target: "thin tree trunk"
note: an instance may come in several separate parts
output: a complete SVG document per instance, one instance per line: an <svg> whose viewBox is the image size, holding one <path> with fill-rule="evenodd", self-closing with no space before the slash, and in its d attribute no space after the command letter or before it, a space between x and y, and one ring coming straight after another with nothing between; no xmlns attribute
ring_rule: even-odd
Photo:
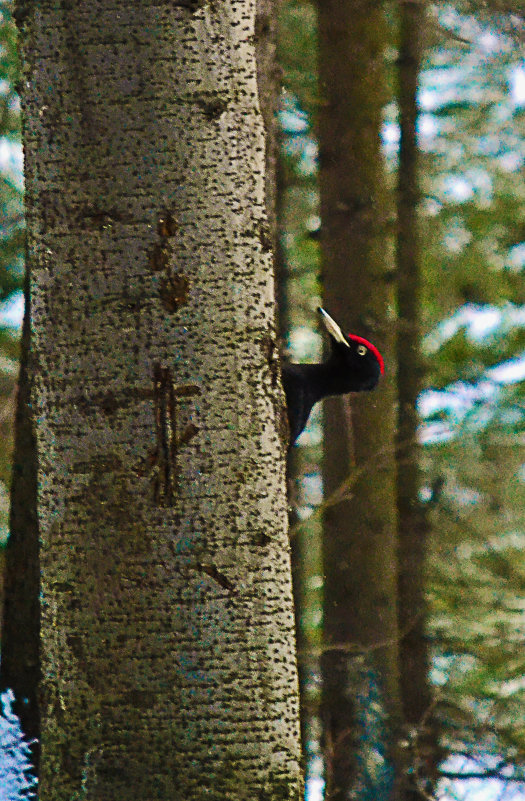
<svg viewBox="0 0 525 801"><path fill-rule="evenodd" d="M21 363L19 375L15 425L15 434L9 529L10 535L6 548L3 619L2 623L1 688L11 688L15 697L14 710L20 718L22 729L30 744L35 773L38 773L40 724L38 701L38 687L40 676L39 636L40 632L40 606L39 601L40 577L37 508L37 458L33 416L31 411L29 378L30 366L30 310L29 271L27 270L24 290L25 307L21 347Z"/></svg>
<svg viewBox="0 0 525 801"><path fill-rule="evenodd" d="M267 135L266 145L267 157L267 207L275 261L277 328L282 353L283 346L292 325L292 312L288 295L288 283L289 279L283 240L286 186L284 165L280 156L280 132L276 114L278 107L279 94L271 91L271 87L281 89L281 72L276 59L276 43L278 20L278 2L274 0L258 0L258 27L262 41L271 41L271 46L259 50L258 63L258 77L260 97ZM291 540L291 558L296 644L299 655L298 664L302 758L303 769L306 765L307 721L308 715L305 704L305 688L309 672L305 666L303 654L306 645L301 618L304 599L304 577L299 538L294 536ZM295 490L297 478L301 471L301 449L293 449L288 453L286 474L289 499L289 526L292 530L297 520Z"/></svg>
<svg viewBox="0 0 525 801"><path fill-rule="evenodd" d="M276 315L278 338L282 343L291 325L290 310L287 300L287 272L281 239L283 219L283 202L284 196L283 171L279 156L279 134L277 112L280 87L280 74L276 61L277 14L275 0L257 0L256 40L257 48L257 69L259 96L266 133L266 202L270 238L274 255L276 287ZM302 577L298 538L291 538L291 561L295 627L297 649L300 655L304 644L301 622ZM298 660L301 742L303 753L303 769L306 762L304 752L306 740L306 713L304 705L305 670L301 655ZM299 452L295 449L288 454L286 476L287 489L289 495L298 474ZM289 501L289 527L293 529L296 519L293 497Z"/></svg>
<svg viewBox="0 0 525 801"><path fill-rule="evenodd" d="M263 128L257 98L254 1L126 3L101 1L76 4L46 2L28 5L22 33L27 209L35 354L34 386L39 460L39 520L41 537L43 705L40 801L65 801L77 796L107 801L136 798L238 801L300 799L297 685L283 459L279 428L282 399L274 359L273 276L265 210Z"/></svg>
<svg viewBox="0 0 525 801"><path fill-rule="evenodd" d="M322 246L325 306L348 330L370 338L386 356L387 374L373 394L325 402L324 488L328 499L346 483L347 489L339 503L328 506L324 517L325 625L326 652L323 659L323 708L328 796L332 801L349 798L352 793L363 793L365 783L371 795L396 796L400 773L396 746L400 716L400 699L397 630L397 553L395 493L393 394L395 370L392 363L392 270L389 256L387 183L380 145L380 133L385 92L384 50L387 42L382 6L370 0L324 0L319 3L319 66L321 85L319 121ZM374 735L367 734L362 722L364 716L363 687L370 698L376 692L385 711ZM385 759L372 777L362 767L373 750ZM396 777L393 786L389 777L392 770Z"/></svg>
<svg viewBox="0 0 525 801"><path fill-rule="evenodd" d="M266 206L275 267L277 312L276 318L279 341L284 340L291 324L289 305L287 299L287 274L282 242L283 204L285 188L283 182L283 171L279 156L279 128L276 114L280 89L280 73L276 60L277 10L275 0L257 0L256 38L257 52L257 69L259 96L266 133ZM300 706L300 722L303 770L306 763L304 750L307 738L305 699L305 686L308 674L301 655L305 644L301 619L303 579L302 562L299 550L299 538L294 538L290 541L296 644L299 653L298 668ZM299 471L300 453L296 448L287 457L287 488L289 494L294 485ZM293 497L289 504L289 527L293 528L296 518Z"/></svg>
<svg viewBox="0 0 525 801"><path fill-rule="evenodd" d="M417 114L417 94L422 55L426 8L423 0L401 0L399 7L400 36L399 53L399 105L401 134L398 176L397 210L398 222L397 255L397 301L399 318L397 341L398 376L397 463L397 501L399 524L399 626L402 636L400 643L401 682L404 720L407 728L415 733L413 758L416 770L412 778L424 783L427 778L435 779L437 755L435 737L432 732L431 695L429 684L429 658L427 641L425 637L426 609L424 590L426 543L428 528L424 508L420 499L421 478L420 453L417 436L418 427L417 400L422 387L423 371L420 324L421 284L418 225L418 206L420 199L418 175ZM407 797L421 798L416 781L407 788Z"/></svg>

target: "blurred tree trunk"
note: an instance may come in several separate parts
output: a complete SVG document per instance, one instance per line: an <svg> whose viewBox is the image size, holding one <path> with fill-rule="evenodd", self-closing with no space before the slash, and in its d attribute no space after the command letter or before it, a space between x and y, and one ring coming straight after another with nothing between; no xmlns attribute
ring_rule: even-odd
<svg viewBox="0 0 525 801"><path fill-rule="evenodd" d="M30 743L35 773L38 773L40 724L37 693L40 675L39 640L40 620L40 606L39 602L40 580L37 504L37 457L30 397L30 311L29 270L27 269L24 289L25 307L21 346L21 363L18 382L13 465L10 499L9 539L5 551L4 603L2 625L0 682L2 689L11 688L15 697L14 710L19 716L24 733Z"/></svg>
<svg viewBox="0 0 525 801"><path fill-rule="evenodd" d="M267 208L270 236L273 246L276 282L277 327L281 351L292 324L292 311L289 304L286 259L282 244L282 227L284 220L285 171L279 154L280 134L277 113L281 81L281 72L277 63L276 50L278 17L276 0L257 0L257 59L259 94L266 133L266 148L267 162L266 185ZM298 669L300 705L301 744L304 753L307 737L306 727L305 690L307 674L302 656L305 644L301 619L304 597L304 567L300 550L300 537L294 537L290 540L296 641L298 654ZM297 521L295 492L302 462L300 449L293 449L288 454L286 466L287 488L289 499L289 528L293 529ZM306 761L303 752L303 766Z"/></svg>
<svg viewBox="0 0 525 801"><path fill-rule="evenodd" d="M259 96L266 133L266 204L269 228L269 237L273 248L276 285L276 295L277 329L280 342L284 342L291 325L291 318L287 292L287 279L285 257L282 246L280 227L283 221L283 207L285 188L282 164L279 158L279 129L277 116L278 102L281 85L280 72L276 59L277 11L275 0L257 0L256 36L257 58L257 72ZM299 682L301 744L304 753L307 736L306 724L307 714L305 707L305 687L308 675L302 656L305 644L301 619L304 597L304 574L300 548L300 537L293 537L290 541L296 644L299 655L297 666ZM289 498L289 528L293 529L297 521L296 506L294 494L301 463L301 449L293 449L288 455L286 467L287 487ZM306 760L303 752L303 767Z"/></svg>
<svg viewBox="0 0 525 801"><path fill-rule="evenodd" d="M425 26L425 4L420 0L401 0L399 7L400 30L398 88L401 138L400 143L397 202L398 229L397 246L397 301L399 318L397 333L398 389L397 448L397 499L399 526L399 609L401 683L404 721L414 750L412 756L416 772L411 775L424 783L426 779L436 779L437 755L435 737L432 733L432 723L428 644L425 636L426 608L424 591L426 543L428 529L424 507L420 498L421 481L420 454L417 435L418 429L417 399L422 388L423 370L420 323L421 285L418 227L418 206L420 199L418 172L417 115L417 95ZM411 785L407 790L407 797L421 798L417 785Z"/></svg>
<svg viewBox="0 0 525 801"><path fill-rule="evenodd" d="M328 791L331 801L348 798L354 793L395 797L401 776L396 746L400 716L397 610L397 560L393 394L394 390L392 257L388 231L389 197L380 141L382 108L386 100L384 58L386 29L382 6L372 0L325 0L319 3L319 66L321 86L319 122L320 155L321 233L326 308L347 330L370 338L386 356L387 373L374 393L325 402L324 489L327 500L347 482L347 490L337 504L328 506L325 513L324 548L325 594L324 617L326 650L323 660L323 709ZM362 697L365 684L369 695L375 687L388 718L382 721L383 734L366 732ZM362 775L368 756L382 750L384 759L373 774ZM394 767L394 785L388 776Z"/></svg>
<svg viewBox="0 0 525 801"><path fill-rule="evenodd" d="M219 6L194 2L127 3L102 1L77 5L46 2L27 6L21 37L24 78L26 193L34 339L34 398L39 458L39 511L42 593L42 739L40 801L66 801L76 796L111 801L134 797L148 799L299 799L301 794L295 656L282 446L278 424L282 403L275 360L273 277L265 208L263 127L258 105L254 40L255 3L229 0Z"/></svg>

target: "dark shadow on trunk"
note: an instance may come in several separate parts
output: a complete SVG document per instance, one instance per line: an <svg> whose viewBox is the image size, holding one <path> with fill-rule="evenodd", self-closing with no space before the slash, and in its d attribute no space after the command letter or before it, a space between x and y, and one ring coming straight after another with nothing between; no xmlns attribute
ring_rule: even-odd
<svg viewBox="0 0 525 801"><path fill-rule="evenodd" d="M2 630L0 683L3 689L11 687L15 696L14 710L20 718L23 731L30 742L35 770L38 772L40 720L38 701L38 689L40 678L40 655L39 651L40 617L39 593L40 587L39 550L37 511L37 451L33 425L30 392L30 312L29 269L27 268L25 283L25 310L22 335L21 358L15 422L15 441L11 491L10 534L6 549L5 591Z"/></svg>

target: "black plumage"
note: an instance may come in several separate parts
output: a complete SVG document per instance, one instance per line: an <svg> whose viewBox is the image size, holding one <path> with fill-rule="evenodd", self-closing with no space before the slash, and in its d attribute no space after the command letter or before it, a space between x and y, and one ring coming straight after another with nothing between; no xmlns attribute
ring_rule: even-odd
<svg viewBox="0 0 525 801"><path fill-rule="evenodd" d="M282 368L282 380L286 397L290 432L290 445L292 445L304 429L313 406L319 401L328 396L371 390L376 386L384 369L384 363L380 353L374 345L362 337L350 334L345 336L338 325L323 308L318 308L330 338L331 353L324 362L317 364L301 364L285 363Z"/></svg>

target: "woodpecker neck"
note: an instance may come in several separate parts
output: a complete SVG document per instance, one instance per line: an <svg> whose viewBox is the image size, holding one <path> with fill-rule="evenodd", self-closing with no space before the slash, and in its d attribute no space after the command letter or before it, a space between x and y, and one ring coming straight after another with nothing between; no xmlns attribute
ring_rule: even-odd
<svg viewBox="0 0 525 801"><path fill-rule="evenodd" d="M305 365L308 369L310 376L311 385L316 403L326 397L347 393L353 388L348 385L348 377L341 373L340 365L337 359L331 358L321 364Z"/></svg>

